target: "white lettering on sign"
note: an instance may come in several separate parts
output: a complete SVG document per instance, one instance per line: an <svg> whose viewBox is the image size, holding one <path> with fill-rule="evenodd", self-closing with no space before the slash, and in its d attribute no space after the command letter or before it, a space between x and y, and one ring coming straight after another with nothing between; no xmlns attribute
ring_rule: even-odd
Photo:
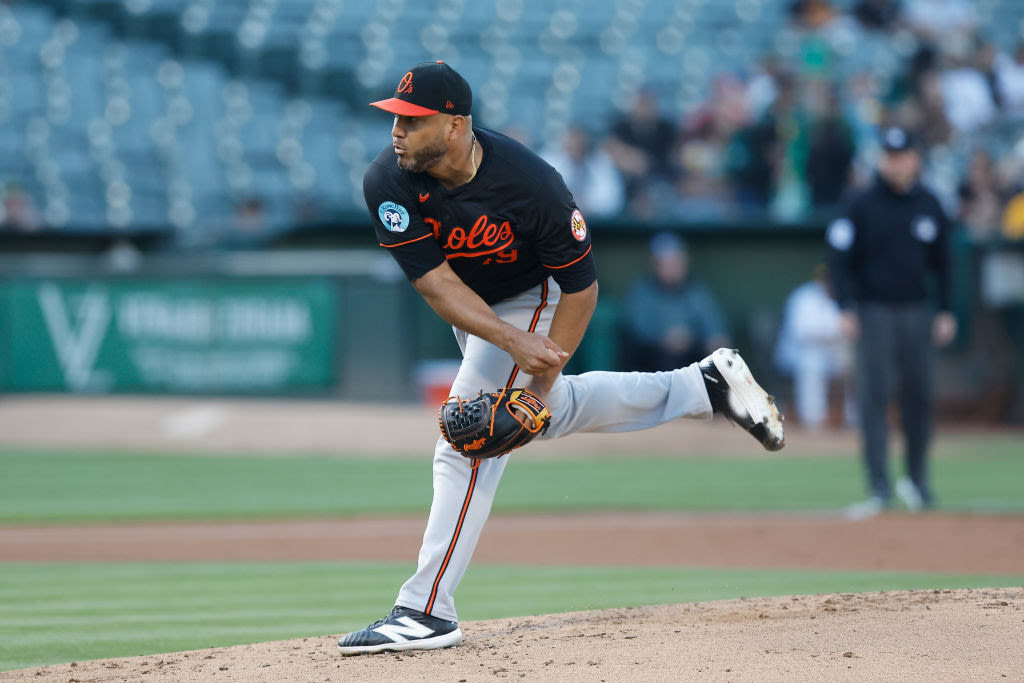
<svg viewBox="0 0 1024 683"><path fill-rule="evenodd" d="M212 341L300 343L308 339L312 331L312 313L306 301L284 297L230 297L216 300L174 297L156 293L134 293L123 297L118 306L118 329L126 339L171 341L204 344Z"/></svg>
<svg viewBox="0 0 1024 683"><path fill-rule="evenodd" d="M170 297L156 293L140 292L123 295L118 305L117 318L119 331L125 338L176 341L200 344L209 342L213 336L213 308L210 301L202 299Z"/></svg>
<svg viewBox="0 0 1024 683"><path fill-rule="evenodd" d="M140 347L132 350L131 356L133 363L147 384L179 389L198 390L223 387L245 389L276 387L284 383L300 364L300 359L292 352L284 350L230 351L204 350L187 351L153 347Z"/></svg>
<svg viewBox="0 0 1024 683"><path fill-rule="evenodd" d="M309 338L312 330L312 317L308 304L300 300L284 298L246 298L224 300L220 313L223 338L232 341L256 341L301 342Z"/></svg>
<svg viewBox="0 0 1024 683"><path fill-rule="evenodd" d="M90 287L81 295L68 297L67 303L59 287L51 283L45 283L37 291L37 299L67 386L74 391L106 388L110 383L109 374L94 371L94 367L111 318L111 307L106 291L98 287Z"/></svg>

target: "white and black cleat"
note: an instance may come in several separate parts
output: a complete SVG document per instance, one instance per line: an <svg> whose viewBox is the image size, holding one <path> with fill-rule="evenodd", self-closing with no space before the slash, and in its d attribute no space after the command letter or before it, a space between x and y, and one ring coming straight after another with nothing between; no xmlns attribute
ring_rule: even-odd
<svg viewBox="0 0 1024 683"><path fill-rule="evenodd" d="M763 445L766 450L779 451L784 445L783 417L776 406L774 397L766 393L755 380L737 350L720 348L699 363L714 413L721 413L734 423L742 427Z"/></svg>
<svg viewBox="0 0 1024 683"><path fill-rule="evenodd" d="M454 646L462 640L462 634L457 622L441 619L410 608L396 605L388 615L359 631L351 633L339 640L338 649L345 656L395 651L440 649Z"/></svg>

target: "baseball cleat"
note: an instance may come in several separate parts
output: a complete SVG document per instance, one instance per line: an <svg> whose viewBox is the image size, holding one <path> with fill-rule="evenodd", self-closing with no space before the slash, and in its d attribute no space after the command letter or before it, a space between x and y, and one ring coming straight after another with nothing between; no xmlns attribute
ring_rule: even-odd
<svg viewBox="0 0 1024 683"><path fill-rule="evenodd" d="M843 516L850 521L863 521L877 516L886 511L888 504L884 499L879 496L873 496L865 500L848 505L843 511Z"/></svg>
<svg viewBox="0 0 1024 683"><path fill-rule="evenodd" d="M783 417L776 406L774 397L768 394L757 384L737 350L720 348L699 363L714 413L722 413L732 422L743 428L762 444L767 451L779 451L784 445Z"/></svg>
<svg viewBox="0 0 1024 683"><path fill-rule="evenodd" d="M457 622L444 620L410 608L396 605L386 617L371 624L362 630L351 633L339 640L338 646L341 654L346 656L393 651L437 649L451 647L461 641L462 635Z"/></svg>
<svg viewBox="0 0 1024 683"><path fill-rule="evenodd" d="M894 488L896 495L903 503L909 512L916 513L920 511L925 505L925 501L919 489L909 477L902 477L896 481Z"/></svg>

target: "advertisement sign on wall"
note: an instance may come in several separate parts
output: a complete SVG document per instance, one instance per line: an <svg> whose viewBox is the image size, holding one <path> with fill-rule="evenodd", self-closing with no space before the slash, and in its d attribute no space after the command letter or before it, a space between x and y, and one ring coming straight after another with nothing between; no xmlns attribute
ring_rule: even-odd
<svg viewBox="0 0 1024 683"><path fill-rule="evenodd" d="M139 391L224 392L256 393L327 388L337 383L334 366L337 295L329 281L304 279L300 280L162 281L18 281L4 285L8 321L7 379L11 389L87 392Z"/></svg>

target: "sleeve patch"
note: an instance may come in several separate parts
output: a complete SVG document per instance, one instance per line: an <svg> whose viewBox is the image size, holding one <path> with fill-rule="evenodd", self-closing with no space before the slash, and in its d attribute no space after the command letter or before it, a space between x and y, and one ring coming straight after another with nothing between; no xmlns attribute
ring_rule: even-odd
<svg viewBox="0 0 1024 683"><path fill-rule="evenodd" d="M570 225L573 236L576 240L582 242L587 238L587 227L582 214L578 208L572 212Z"/></svg>
<svg viewBox="0 0 1024 683"><path fill-rule="evenodd" d="M378 208L378 216L385 228L389 231L399 233L404 232L409 228L410 222L410 215L408 210L403 206L394 202L387 201L380 204Z"/></svg>
<svg viewBox="0 0 1024 683"><path fill-rule="evenodd" d="M926 243L931 243L938 237L938 227L934 219L930 216L924 215L920 215L915 218L912 225L913 234L919 240Z"/></svg>
<svg viewBox="0 0 1024 683"><path fill-rule="evenodd" d="M838 251L848 251L854 242L855 230L853 223L846 217L836 219L828 226L827 233L827 241L830 246Z"/></svg>

